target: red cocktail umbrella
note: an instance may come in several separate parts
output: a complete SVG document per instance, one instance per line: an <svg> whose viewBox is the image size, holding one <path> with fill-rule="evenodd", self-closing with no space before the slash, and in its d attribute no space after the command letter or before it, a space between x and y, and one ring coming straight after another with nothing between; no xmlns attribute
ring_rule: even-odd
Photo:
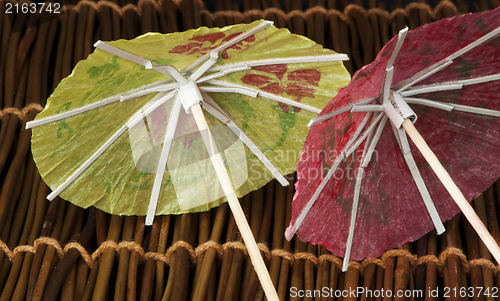
<svg viewBox="0 0 500 301"><path fill-rule="evenodd" d="M301 240L324 245L334 253L344 257L344 270L350 257L357 260L380 255L386 250L417 239L434 228L441 234L444 230L442 221L446 221L462 210L499 263L500 249L479 219L468 202L489 187L500 176L500 8L486 13L465 15L432 23L411 31L403 30L384 47L374 62L364 67L355 74L351 82L313 121L297 168L298 174L297 189L293 204L292 220L285 234L289 240L296 231ZM413 144L408 142L407 135L413 140Z"/></svg>

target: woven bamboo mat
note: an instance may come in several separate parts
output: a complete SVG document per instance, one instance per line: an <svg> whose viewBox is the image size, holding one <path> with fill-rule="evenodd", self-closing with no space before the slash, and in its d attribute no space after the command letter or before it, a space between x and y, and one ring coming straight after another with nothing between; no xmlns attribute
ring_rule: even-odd
<svg viewBox="0 0 500 301"><path fill-rule="evenodd" d="M0 17L0 300L264 300L263 295L232 217L226 204L205 213L158 217L152 227L144 227L144 217L111 216L95 209L84 210L60 199L48 202L45 198L50 191L40 178L30 152L30 131L24 129L25 122L33 119L45 104L45 100L62 78L69 75L74 65L89 54L95 41L134 37L147 31L174 32L202 26L223 26L263 18L275 21L276 25L306 36L334 50L348 54L352 60L346 64L351 73L373 60L380 49L404 25L413 28L435 20L465 12L486 10L499 5L498 0L476 2L472 4L464 2L414 3L385 10L383 5L371 1L367 7L335 1L312 1L305 7L298 1L217 1L210 12L197 0L160 1L145 0L136 5L125 2L65 2L60 15L7 15L2 4ZM459 297L461 288L476 287L489 288L491 294L500 284L500 275L488 252L468 223L459 215L446 223L447 232L441 236L431 233L401 249L388 251L380 258L351 263L347 273L340 273L341 261L323 248L300 242L297 238L288 243L282 235L290 217L293 184L287 189L273 182L241 199L252 229L270 269L271 276L282 300L302 300L291 295L291 288L312 290L326 287L337 292L362 288L381 291L411 290L424 292L422 296L404 298L361 295L361 300L441 300L447 288L452 299L493 300L492 296ZM495 238L500 241L499 213L500 185L499 181L472 204ZM348 296L335 299L349 300L356 299ZM330 300L320 297L303 300ZM439 299L431 293L439 289Z"/></svg>

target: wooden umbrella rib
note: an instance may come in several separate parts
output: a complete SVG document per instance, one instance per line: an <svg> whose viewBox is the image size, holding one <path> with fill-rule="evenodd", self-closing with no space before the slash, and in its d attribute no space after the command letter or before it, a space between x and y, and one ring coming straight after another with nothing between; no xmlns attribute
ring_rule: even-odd
<svg viewBox="0 0 500 301"><path fill-rule="evenodd" d="M403 44L409 29L407 28L409 27L405 27L405 28L399 31L397 43L395 47L387 64L386 69L390 68L392 67L401 48Z"/></svg>
<svg viewBox="0 0 500 301"><path fill-rule="evenodd" d="M377 125L382 119L384 115L383 113L379 113L375 119L369 126L366 130L352 145L346 151L345 156L347 157L348 156L355 151L360 144L367 139L368 135L370 135L374 130Z"/></svg>
<svg viewBox="0 0 500 301"><path fill-rule="evenodd" d="M232 88L237 88L254 92L257 92L259 97L260 96L273 100L299 108L307 110L314 113L320 113L321 111L320 109L315 107L300 103L300 102L281 96L269 92L261 91L262 90L252 88L237 84L224 81L216 80L211 80L207 82L217 86Z"/></svg>
<svg viewBox="0 0 500 301"><path fill-rule="evenodd" d="M435 227L438 234L441 234L446 230L437 211L428 190L422 177L419 171L415 161L412 155L405 131L402 129L398 129L399 139L403 156L407 164L414 181L421 196L423 200L430 217Z"/></svg>
<svg viewBox="0 0 500 301"><path fill-rule="evenodd" d="M107 52L115 55L119 57L138 64L142 65L147 69L152 69L153 67L153 63L149 60L130 53L126 51L122 50L107 43L102 41L98 41L93 45L97 48Z"/></svg>
<svg viewBox="0 0 500 301"><path fill-rule="evenodd" d="M415 85L415 84L419 82L440 71L453 63L453 61L449 60L448 61L444 60L437 64L432 69L428 70L426 69L420 72L419 72L413 76L408 80L403 81L403 85L400 89L401 84L398 84L392 87L397 90L397 92L400 93Z"/></svg>
<svg viewBox="0 0 500 301"><path fill-rule="evenodd" d="M358 208L361 191L361 183L364 175L364 171L365 165L361 164L357 172L356 176L356 180L354 190L353 202L351 210L351 214L350 223L347 241L346 246L345 254L342 267L342 271L346 272L349 266L349 261L353 240ZM372 145L378 143L378 135L373 138L375 125L380 122L381 118L383 114L381 113L372 123L362 136L358 141L362 141L368 137L368 141L371 143L365 143L362 155L361 162L363 163L368 162L367 158L372 155L368 153L372 147ZM359 147L360 143L354 143L352 149ZM376 131L381 130L381 126Z"/></svg>
<svg viewBox="0 0 500 301"><path fill-rule="evenodd" d="M471 85L489 82L492 81L500 80L500 74L493 74L490 75L479 77L462 80L460 80L445 82L428 85L415 86L400 93L403 96L409 96L426 93L440 91L445 91L449 90L460 89L467 85Z"/></svg>
<svg viewBox="0 0 500 301"><path fill-rule="evenodd" d="M228 126L233 132L254 154L261 162L273 175L280 183L281 185L285 186L289 184L289 183L283 175L248 136L239 128L237 124L224 114L220 112L209 103L217 105L206 97L205 103L203 108L209 113L220 121Z"/></svg>
<svg viewBox="0 0 500 301"><path fill-rule="evenodd" d="M342 266L342 271L345 272L349 266L349 259L351 255L351 251L352 243L354 235L354 230L356 223L356 218L358 213L359 195L361 188L361 182L363 179L364 172L364 168L359 168L356 178L356 183L354 187L354 197L352 203L351 214L351 218L349 224L349 233L348 233L344 259Z"/></svg>
<svg viewBox="0 0 500 301"><path fill-rule="evenodd" d="M158 92L163 91L169 91L174 89L175 87L164 83L172 80L169 79L167 80L161 80L150 84L144 85L138 88L122 93L111 96L87 105L64 112L43 118L27 122L26 127L27 129L53 122L60 120L83 113L115 102L119 100L129 100L131 95L136 95L133 97L136 97Z"/></svg>
<svg viewBox="0 0 500 301"><path fill-rule="evenodd" d="M499 110L495 110L482 108L457 104L453 104L453 108L455 111L459 111L471 113L496 117L500 117L500 112Z"/></svg>
<svg viewBox="0 0 500 301"><path fill-rule="evenodd" d="M341 162L345 157L346 152L349 148L358 138L369 119L371 114L371 112L365 115L365 117L355 132L353 136L350 140L346 145L342 151L316 189L313 195L301 212L297 218L294 224L288 227L285 232L285 236L287 240L291 240L314 204L318 198L320 194L331 178L333 174Z"/></svg>
<svg viewBox="0 0 500 301"><path fill-rule="evenodd" d="M439 109L448 111L449 112L453 110L454 108L453 104L446 103L422 98L410 97L404 97L405 101L409 104L418 104Z"/></svg>
<svg viewBox="0 0 500 301"><path fill-rule="evenodd" d="M491 39L500 34L500 27L497 27L497 28L486 34L481 37L473 42L462 48L446 58L445 60L453 60L457 58L485 42L489 41Z"/></svg>
<svg viewBox="0 0 500 301"><path fill-rule="evenodd" d="M181 108L181 100L177 97L173 105L170 117L167 125L161 153L157 167L155 178L151 194L151 196L145 221L146 225L152 225L153 220L155 215L163 177L166 168L166 164L170 153L170 149L177 125Z"/></svg>
<svg viewBox="0 0 500 301"><path fill-rule="evenodd" d="M343 113L350 111L356 106L362 106L368 104L377 100L379 96L375 96L373 97L368 98L355 102L357 103L347 105L335 110L334 111L315 118L310 121L308 125L310 127L316 124L331 118L340 114ZM358 111L361 112L363 111Z"/></svg>
<svg viewBox="0 0 500 301"><path fill-rule="evenodd" d="M272 25L274 23L269 21L265 21L260 24L243 33L220 45L214 49L210 52L204 55L185 69L182 71L189 71L195 68L211 56L218 53L231 46L239 42L260 31Z"/></svg>
<svg viewBox="0 0 500 301"><path fill-rule="evenodd" d="M50 194L47 197L47 199L52 200L64 190L85 170L113 143L126 131L127 128L125 124L109 138L94 154L69 177L59 186Z"/></svg>
<svg viewBox="0 0 500 301"><path fill-rule="evenodd" d="M236 93L244 95L255 98L258 96L258 92L242 88L236 87L227 87L207 86L204 86L200 87L200 90L205 92L220 93Z"/></svg>
<svg viewBox="0 0 500 301"><path fill-rule="evenodd" d="M462 89L463 85L459 83L453 83L446 85L447 84L439 85L434 85L422 87L417 87L413 89L404 91L399 94L404 97L410 96L427 93L443 91L456 90Z"/></svg>
<svg viewBox="0 0 500 301"><path fill-rule="evenodd" d="M329 62L344 61L349 59L347 55L343 54L328 54L324 55L302 56L280 58L262 59L258 60L244 61L236 63L212 67L207 72L223 71L241 67L246 66L252 67L261 66L280 64L310 63L325 62Z"/></svg>
<svg viewBox="0 0 500 301"><path fill-rule="evenodd" d="M201 77L195 81L198 83L201 83L218 78L225 76L232 73L237 72L243 71L251 69L252 68L248 65L245 64L241 65L236 65L230 68L225 69L221 70L218 72L211 74L207 76ZM207 71L211 71L210 69Z"/></svg>
<svg viewBox="0 0 500 301"><path fill-rule="evenodd" d="M413 76L406 80L401 84L394 85L394 88L401 92L406 90L422 80L435 73L443 69L453 63L453 60L457 58L478 46L483 43L488 41L500 33L500 27L497 27L496 29L488 33L449 56L422 70ZM399 86L403 85L403 87Z"/></svg>
<svg viewBox="0 0 500 301"><path fill-rule="evenodd" d="M138 111L138 114L134 115L121 127L116 131L113 134L105 143L101 145L99 149L90 156L80 167L50 194L47 197L48 200L52 200L64 190L84 172L93 162L99 158L101 154L105 152L116 140L130 128L134 126L134 123L141 119L145 117L147 111L159 106L163 103L167 101L176 94L175 91L157 100L148 102L147 104L143 106L141 110Z"/></svg>
<svg viewBox="0 0 500 301"><path fill-rule="evenodd" d="M426 106L444 110L451 112L452 111L459 111L477 114L491 116L496 117L500 117L500 111L491 109L482 108L471 106L463 105L452 103L448 103L431 100L422 98L418 98L406 97L405 99L407 103L424 105Z"/></svg>
<svg viewBox="0 0 500 301"><path fill-rule="evenodd" d="M376 146L377 146L378 142L388 118L386 115L384 115L377 128L374 135L373 139L372 139L368 148L366 154L364 154L364 158L361 165L363 167L367 167L370 162Z"/></svg>

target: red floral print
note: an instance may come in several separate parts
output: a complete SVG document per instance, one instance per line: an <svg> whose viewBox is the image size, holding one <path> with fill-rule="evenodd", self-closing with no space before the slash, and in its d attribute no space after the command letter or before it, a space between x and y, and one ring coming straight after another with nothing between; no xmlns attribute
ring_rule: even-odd
<svg viewBox="0 0 500 301"><path fill-rule="evenodd" d="M191 49L198 47L199 49L202 44L198 42L192 42L184 45L180 45L175 47L170 51L168 52L172 53L176 53L180 54L185 53L189 53Z"/></svg>
<svg viewBox="0 0 500 301"><path fill-rule="evenodd" d="M248 48L250 45L247 44L254 42L256 40L254 35L252 35L235 44L229 47L222 51L221 56L224 60L229 58L228 51L232 49L237 50L242 50ZM228 41L241 34L242 33L237 33L230 35L223 39L222 42L224 42Z"/></svg>
<svg viewBox="0 0 500 301"><path fill-rule="evenodd" d="M216 41L225 37L225 34L221 32L217 32L219 33L214 33L203 35L196 36L191 38L190 40L194 40L202 43L206 41L211 42L209 43L214 44Z"/></svg>
<svg viewBox="0 0 500 301"><path fill-rule="evenodd" d="M200 54L204 55L214 49L221 44L228 41L241 34L243 32L232 34L228 36L221 32L207 34L195 36L189 39L188 43L183 45L179 45L170 50L169 53L185 54L189 55L196 54ZM249 47L249 43L255 42L255 36L251 35L245 39L225 49L221 52L221 56L224 60L229 58L228 50L241 50L245 49Z"/></svg>
<svg viewBox="0 0 500 301"><path fill-rule="evenodd" d="M243 83L258 87L262 90L271 93L279 95L285 93L296 98L294 99L299 102L305 97L314 98L315 88L312 86L319 86L319 82L321 78L321 73L315 69L303 69L297 70L287 73L287 65L283 64L277 64L273 65L259 66L252 68L260 73L252 73L244 75L242 78ZM283 112L288 113L288 105L282 103L278 103ZM301 111L299 108L294 108L295 112ZM271 75L264 75L260 72L269 74Z"/></svg>
<svg viewBox="0 0 500 301"><path fill-rule="evenodd" d="M283 64L274 64L276 65L257 66L253 68L255 70L273 74L280 80L282 80L285 73L286 73L287 69L287 65Z"/></svg>

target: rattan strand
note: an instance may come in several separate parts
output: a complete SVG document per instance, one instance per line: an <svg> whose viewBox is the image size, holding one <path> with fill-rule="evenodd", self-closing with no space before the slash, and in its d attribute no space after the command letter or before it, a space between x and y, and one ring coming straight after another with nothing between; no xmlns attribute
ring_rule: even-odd
<svg viewBox="0 0 500 301"><path fill-rule="evenodd" d="M148 1L135 5L129 4L123 7L107 2L97 2L83 0L75 6L64 6L65 14L59 20L61 28L60 47L64 44L67 49L84 49L73 56L72 52L59 53L54 68L54 83L58 83L64 75L68 75L77 61L86 57L91 51L91 44L101 38L109 39L128 38L133 38L147 30L166 32L191 29L196 25L212 26L222 26L265 18L274 21L278 27L287 27L294 32L306 35L327 47L348 54L353 60L345 63L350 72L373 60L380 47L402 27L407 26L411 28L446 17L459 14L460 10L455 4L449 1L442 1L434 7L426 3L412 3L404 7L387 11L377 8L365 8L352 3L342 8L335 9L315 6L301 11L294 10L290 11L274 8L263 8L259 10L254 9L242 12L238 11L221 11L213 12L206 10L203 6L199 7L200 17L193 21L191 16L182 10L171 9L177 5L169 0L159 3ZM68 35L71 40L66 41L67 17L75 18L83 11L88 12L89 16L99 21L94 25L102 31L76 38ZM132 13L137 19L142 20L148 24L139 32L131 29L126 33L119 34L115 24L119 19L126 20L126 13ZM351 36L351 42L340 46L335 37L325 34L324 26L329 27L334 25L335 30L351 30L364 35L362 39L357 36ZM43 94L36 97L31 96L25 100L24 105L38 101L44 105L48 94L45 88ZM379 29L371 35L364 31L374 26ZM38 51L27 54L26 60L32 60L31 56L38 55ZM8 78L14 75L10 69L3 70ZM176 20L182 20L183 28L178 28ZM108 22L111 15L115 17L113 26ZM0 106L6 107L11 102L3 103L0 97ZM324 20L322 25L314 24L315 20ZM166 13L170 22L164 21ZM415 16L426 16L421 20ZM157 22L164 23L160 28ZM81 27L72 29L81 31ZM93 26L91 20L88 26ZM158 17L151 18L151 14ZM149 23L149 19L156 20ZM379 23L380 27L372 22Z"/></svg>
<svg viewBox="0 0 500 301"><path fill-rule="evenodd" d="M106 249L113 249L118 252L123 249L131 251L137 252L143 260L148 260L159 261L169 265L170 258L177 249L181 248L187 251L193 264L197 264L197 258L211 248L216 249L219 259L229 249L242 251L246 255L248 255L246 246L241 242L227 242L222 245L213 241L208 241L200 245L195 248L185 241L178 241L168 248L165 254L153 252L145 252L143 248L137 243L132 241L123 241L119 243L109 240L104 242L91 254L80 244L76 242L70 242L62 248L56 239L48 237L40 237L34 241L33 245L26 245L18 246L11 250L4 242L0 240L0 249L12 262L18 253L35 253L39 245L46 245L54 247L59 257L63 257L65 253L72 249L76 249L82 258L91 268ZM385 262L390 258L406 258L410 263L413 268L423 264L434 263L441 271L445 266L447 261L450 256L457 256L468 274L471 267L475 266L488 269L495 272L500 272L500 265L496 267L491 260L482 258L468 260L463 251L457 248L449 247L440 253L439 256L429 255L418 257L406 250L398 249L386 251L380 258L367 258L361 262L353 261L349 261L349 267L357 269L362 272L368 264L374 264L385 269ZM292 264L296 261L301 260L307 260L312 262L316 266L325 261L332 263L340 268L342 265L342 261L339 257L328 254L322 255L318 257L312 253L304 252L292 253L285 250L277 249L270 251L265 244L259 243L258 246L268 262L274 256L280 257L288 261Z"/></svg>

